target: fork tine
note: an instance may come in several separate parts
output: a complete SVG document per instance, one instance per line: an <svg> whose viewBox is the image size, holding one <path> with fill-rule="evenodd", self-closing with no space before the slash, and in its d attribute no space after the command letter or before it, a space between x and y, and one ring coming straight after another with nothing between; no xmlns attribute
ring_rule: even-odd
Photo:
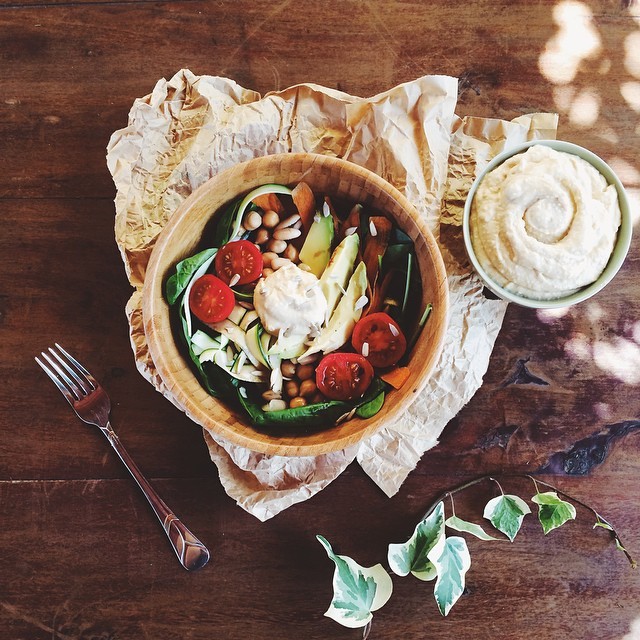
<svg viewBox="0 0 640 640"><path fill-rule="evenodd" d="M85 378L78 374L78 371L74 370L73 366L63 359L53 348L49 348L48 350L63 368L67 374L71 376L76 385L80 388L82 395L87 395L96 388ZM65 351L63 350L66 355L76 364L82 369L81 365ZM58 344L55 345L60 348Z"/></svg>
<svg viewBox="0 0 640 640"><path fill-rule="evenodd" d="M48 366L35 356L35 360L56 386L68 402L69 404L73 406L73 401L77 399L65 385L56 373ZM40 354L45 358L48 358L44 353Z"/></svg>
<svg viewBox="0 0 640 640"><path fill-rule="evenodd" d="M56 362L46 353L42 352L41 354L50 366L50 367L54 369L58 376L68 389L78 400L82 399L86 395L82 388L78 386Z"/></svg>
<svg viewBox="0 0 640 640"><path fill-rule="evenodd" d="M91 373L78 361L70 354L59 344L55 342L55 346L67 357L67 359L75 365L79 372L81 372L88 382L89 382L93 389L96 389L99 385L98 383Z"/></svg>

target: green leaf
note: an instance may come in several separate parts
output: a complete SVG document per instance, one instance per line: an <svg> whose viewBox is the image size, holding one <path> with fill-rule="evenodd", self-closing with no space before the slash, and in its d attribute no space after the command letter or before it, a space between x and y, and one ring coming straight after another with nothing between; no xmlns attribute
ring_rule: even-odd
<svg viewBox="0 0 640 640"><path fill-rule="evenodd" d="M175 272L167 281L165 287L165 296L169 305L174 305L189 283L192 277L201 265L217 253L217 249L211 248L200 252L178 263L175 268Z"/></svg>
<svg viewBox="0 0 640 640"><path fill-rule="evenodd" d="M484 511L484 517L490 520L493 526L504 534L512 541L513 541L520 528L525 515L531 513L529 506L520 497L513 495L501 495L487 502Z"/></svg>
<svg viewBox="0 0 640 640"><path fill-rule="evenodd" d="M316 535L317 539L324 547L329 557L336 565L333 578L333 596L331 604L324 615L349 628L357 628L366 626L371 620L373 616L372 612L382 607L390 598L392 591L392 579L380 563L370 568L362 567L349 557L335 554L329 542L322 535Z"/></svg>
<svg viewBox="0 0 640 640"><path fill-rule="evenodd" d="M445 522L445 526L458 531L468 533L484 541L499 540L499 539L487 534L480 525L466 521L456 516L450 516Z"/></svg>
<svg viewBox="0 0 640 640"><path fill-rule="evenodd" d="M382 407L384 403L385 397L385 393L386 392L382 391L370 401L360 406L356 411L356 415L361 418L366 419L372 417L378 413Z"/></svg>
<svg viewBox="0 0 640 640"><path fill-rule="evenodd" d="M471 565L470 555L464 538L457 536L452 536L445 539L444 547L438 554L438 549L434 548L428 555L437 572L437 577L434 589L434 595L441 614L445 617L464 591L465 585L465 575Z"/></svg>
<svg viewBox="0 0 640 640"><path fill-rule="evenodd" d="M576 508L570 503L561 499L556 492L551 491L543 493L538 493L530 499L539 506L538 516L545 535L554 529L559 527L568 521L576 518Z"/></svg>
<svg viewBox="0 0 640 640"><path fill-rule="evenodd" d="M411 537L405 543L395 544L390 544L388 548L388 562L392 571L399 576L405 576L410 573L419 579L424 581L431 580L436 577L436 569L429 556L433 551L437 556L441 551L445 542L444 519L444 503L439 502L431 514L417 525Z"/></svg>
<svg viewBox="0 0 640 640"><path fill-rule="evenodd" d="M238 199L231 204L225 211L216 225L213 241L213 245L216 247L220 247L227 243L232 237L239 213L239 209L242 199Z"/></svg>
<svg viewBox="0 0 640 640"><path fill-rule="evenodd" d="M376 376L363 397L348 401L327 401L299 407L267 412L261 410L264 402L259 393L250 391L246 397L240 396L239 401L247 412L252 422L256 427L273 429L274 428L302 428L310 430L321 428L326 428L336 423L341 417L362 406L366 405L387 389L386 383Z"/></svg>

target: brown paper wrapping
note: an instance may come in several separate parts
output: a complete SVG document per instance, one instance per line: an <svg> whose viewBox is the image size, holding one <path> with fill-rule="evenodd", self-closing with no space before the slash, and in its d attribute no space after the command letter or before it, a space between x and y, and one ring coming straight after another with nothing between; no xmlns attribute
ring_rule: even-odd
<svg viewBox="0 0 640 640"><path fill-rule="evenodd" d="M207 431L203 434L225 490L240 506L263 521L296 503L308 499L336 478L354 459L388 496L395 494L426 450L436 445L441 431L480 386L507 304L485 298L480 283L465 258L459 228L464 200L474 176L494 155L513 144L533 138L555 137L557 117L548 113L523 116L511 122L455 116L457 79L444 76L426 76L365 99L309 83L262 96L222 77L197 76L183 69L170 80L159 80L151 94L134 102L127 127L112 134L107 151L107 163L117 188L115 234L134 293L126 306L131 342L139 372L170 400L148 354L141 318L141 292L146 266L157 235L181 202L199 185L225 168L257 156L282 152L311 152L338 156L366 167L389 181L410 199L441 243L450 287L451 316L441 360L427 387L404 415L358 446L318 457L292 458L259 454L234 445Z"/></svg>

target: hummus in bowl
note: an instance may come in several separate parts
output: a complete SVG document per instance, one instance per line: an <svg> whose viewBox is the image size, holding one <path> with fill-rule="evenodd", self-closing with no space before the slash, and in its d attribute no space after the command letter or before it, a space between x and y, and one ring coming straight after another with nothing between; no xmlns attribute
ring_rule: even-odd
<svg viewBox="0 0 640 640"><path fill-rule="evenodd" d="M610 168L599 158L587 150L567 142L555 141L535 141L506 152L495 158L475 181L465 205L463 229L466 248L473 266L487 287L501 298L534 308L564 307L586 299L604 287L615 275L625 258L631 240L631 224L628 204L623 186Z"/></svg>

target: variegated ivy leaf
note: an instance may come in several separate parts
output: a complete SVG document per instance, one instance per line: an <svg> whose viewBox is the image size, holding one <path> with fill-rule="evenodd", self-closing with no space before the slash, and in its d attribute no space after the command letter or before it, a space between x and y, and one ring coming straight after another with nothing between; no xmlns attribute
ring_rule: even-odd
<svg viewBox="0 0 640 640"><path fill-rule="evenodd" d="M380 563L370 568L362 567L349 557L335 554L329 542L321 535L315 536L324 547L330 559L334 562L336 566L333 578L333 600L324 615L349 628L365 627L372 618L372 612L383 606L390 598L392 591L392 579Z"/></svg>
<svg viewBox="0 0 640 640"><path fill-rule="evenodd" d="M446 537L444 546L440 552L435 547L429 554L429 558L434 565L437 572L437 577L434 589L434 595L441 614L445 617L462 594L465 586L465 575L471 564L470 556L466 542L463 537L455 536Z"/></svg>
<svg viewBox="0 0 640 640"><path fill-rule="evenodd" d="M484 541L499 540L499 539L487 534L480 525L466 521L456 516L450 516L445 522L445 526L458 531L468 533Z"/></svg>
<svg viewBox="0 0 640 640"><path fill-rule="evenodd" d="M429 557L432 550L437 556L442 551L445 539L444 520L444 503L439 502L431 514L417 525L411 537L405 543L395 544L390 544L388 550L388 562L392 571L399 576L405 576L411 573L420 580L431 580L436 577L436 569Z"/></svg>
<svg viewBox="0 0 640 640"><path fill-rule="evenodd" d="M571 519L575 519L576 515L576 509L572 504L563 500L553 491L542 493L538 493L530 499L539 506L538 516L545 535L554 529L559 527Z"/></svg>
<svg viewBox="0 0 640 640"><path fill-rule="evenodd" d="M513 541L520 528L525 515L531 513L529 506L520 497L513 495L500 495L489 501L485 507L483 516L491 521L493 526L504 534L512 541Z"/></svg>

